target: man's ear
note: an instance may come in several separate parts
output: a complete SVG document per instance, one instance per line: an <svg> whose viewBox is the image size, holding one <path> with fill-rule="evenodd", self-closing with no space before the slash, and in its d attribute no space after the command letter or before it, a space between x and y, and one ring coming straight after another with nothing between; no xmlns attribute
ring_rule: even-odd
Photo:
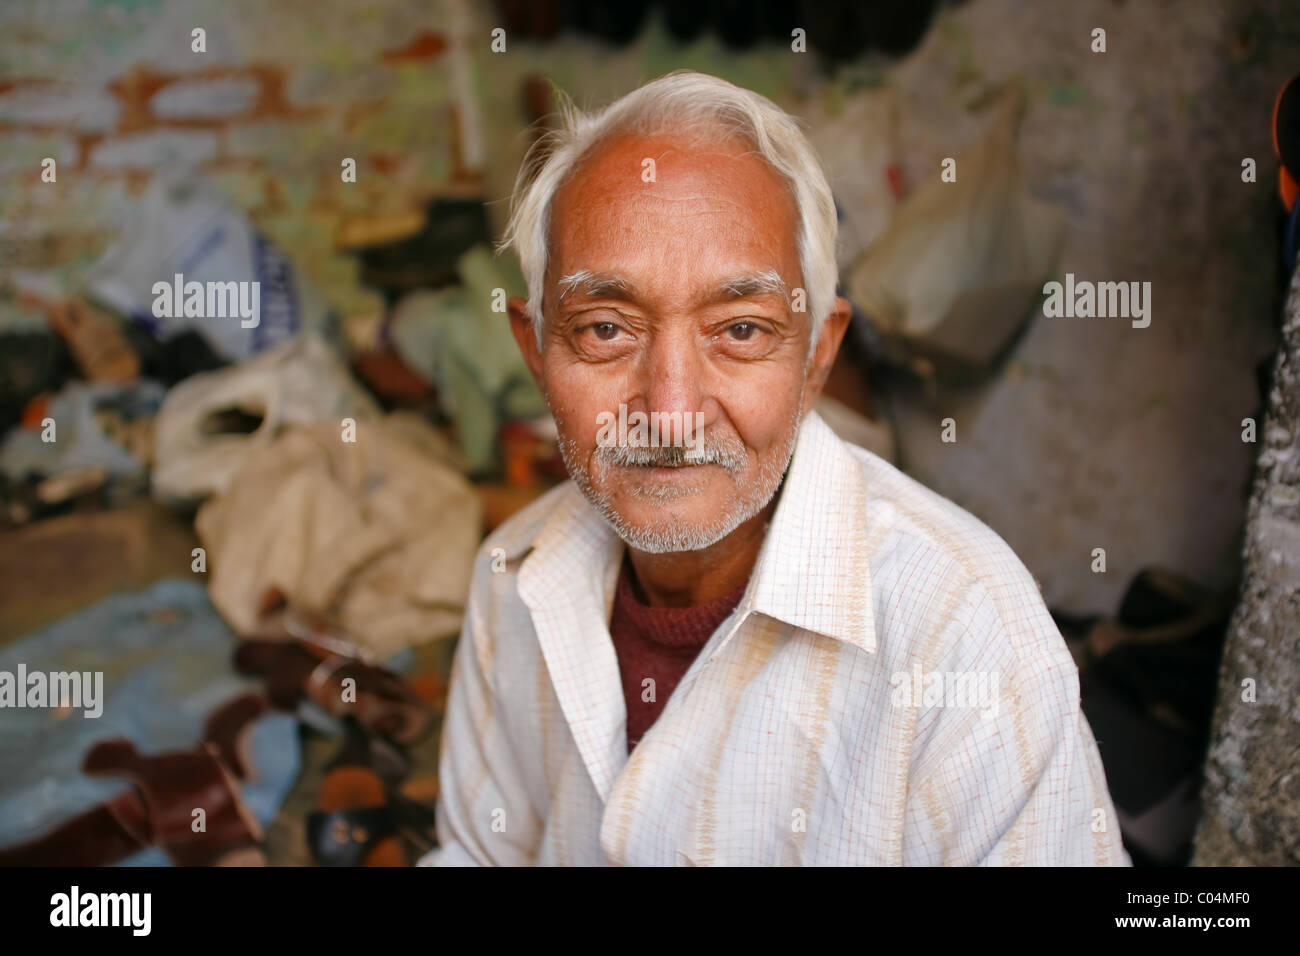
<svg viewBox="0 0 1300 956"><path fill-rule="evenodd" d="M851 317L852 307L848 300L843 297L836 297L831 310L824 322L815 346L805 388L804 413L808 411L819 396L828 378Z"/></svg>
<svg viewBox="0 0 1300 956"><path fill-rule="evenodd" d="M512 333L539 390L545 391L542 380L542 359L538 343L538 339L533 321L526 311L526 300L518 295L507 300L507 309Z"/></svg>

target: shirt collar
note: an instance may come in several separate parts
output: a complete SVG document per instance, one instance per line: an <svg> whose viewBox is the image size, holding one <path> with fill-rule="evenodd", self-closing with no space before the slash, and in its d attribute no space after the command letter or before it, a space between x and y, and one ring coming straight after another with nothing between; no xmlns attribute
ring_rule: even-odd
<svg viewBox="0 0 1300 956"><path fill-rule="evenodd" d="M625 733L626 712L618 660L607 626L624 543L571 482L564 493L552 497L556 507L534 539L533 548L520 565L517 582L519 596L527 607L560 707L601 800L606 800L614 780L628 758Z"/></svg>
<svg viewBox="0 0 1300 956"><path fill-rule="evenodd" d="M867 490L862 465L816 412L810 411L804 418L780 497L742 605L794 626L849 643L871 654L876 648L867 530L865 523Z"/></svg>

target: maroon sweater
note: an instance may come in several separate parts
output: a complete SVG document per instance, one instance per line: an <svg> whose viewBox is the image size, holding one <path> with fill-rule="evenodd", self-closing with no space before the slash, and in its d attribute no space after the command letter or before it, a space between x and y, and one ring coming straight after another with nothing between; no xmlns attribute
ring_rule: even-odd
<svg viewBox="0 0 1300 956"><path fill-rule="evenodd" d="M644 604L636 597L631 563L625 558L620 574L611 618L610 629L620 668L627 715L626 734L629 753L658 718L671 694L713 632L732 611L743 595L746 585L715 601L689 608L655 607ZM647 691L642 682L647 678L654 679L654 701L642 700Z"/></svg>

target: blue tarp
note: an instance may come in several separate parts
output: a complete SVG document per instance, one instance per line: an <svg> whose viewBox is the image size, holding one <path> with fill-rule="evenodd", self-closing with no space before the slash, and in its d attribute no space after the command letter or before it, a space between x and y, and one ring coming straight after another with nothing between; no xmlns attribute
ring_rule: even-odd
<svg viewBox="0 0 1300 956"><path fill-rule="evenodd" d="M145 590L113 596L0 649L0 670L15 674L21 662L28 672L103 671L102 716L91 719L78 710L60 712L52 708L0 708L0 847L27 841L131 786L122 778L90 778L81 773L82 758L93 744L111 737L129 737L143 755L196 747L205 720L212 711L243 692L262 689L259 680L240 677L230 664L236 638L210 604L203 584L194 580L163 580ZM270 824L298 774L301 756L294 716L269 712L255 723L250 741L255 779L243 782L243 798L262 825ZM162 851L154 847L122 862L127 865L169 865Z"/></svg>

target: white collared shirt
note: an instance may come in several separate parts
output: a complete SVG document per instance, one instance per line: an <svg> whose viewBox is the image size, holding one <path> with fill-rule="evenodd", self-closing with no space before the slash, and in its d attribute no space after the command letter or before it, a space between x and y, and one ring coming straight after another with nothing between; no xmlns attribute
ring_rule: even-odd
<svg viewBox="0 0 1300 956"><path fill-rule="evenodd" d="M437 865L820 865L1127 864L1096 744L1080 708L1077 670L1028 572L1004 542L976 519L868 452L844 442L813 412L806 416L772 521L744 597L703 648L653 724L629 757L620 671L608 626L624 544L570 481L497 528L478 554L463 632L456 653L442 742L437 829L440 846L420 862Z"/></svg>

